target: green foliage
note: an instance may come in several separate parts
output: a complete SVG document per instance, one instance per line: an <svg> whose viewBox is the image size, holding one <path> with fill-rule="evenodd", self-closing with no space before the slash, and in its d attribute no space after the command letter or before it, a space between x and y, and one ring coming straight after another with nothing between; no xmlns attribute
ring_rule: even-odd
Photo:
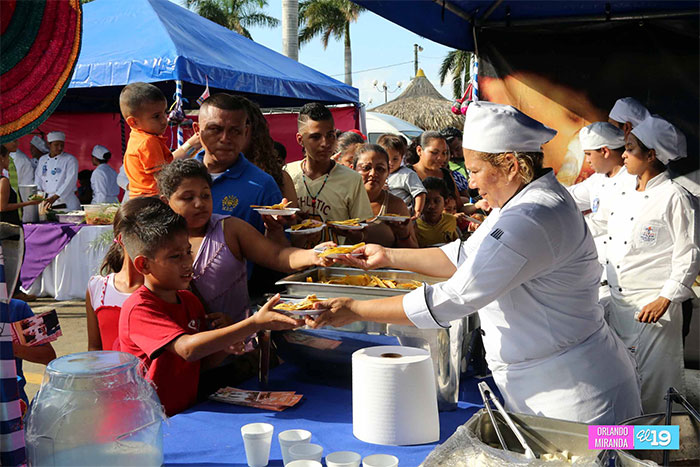
<svg viewBox="0 0 700 467"><path fill-rule="evenodd" d="M247 28L254 26L262 26L272 28L279 26L279 20L275 18L265 14L263 10L268 4L267 0L184 0L186 7L194 11L201 16L238 33L252 40L252 36Z"/></svg>
<svg viewBox="0 0 700 467"><path fill-rule="evenodd" d="M452 75L452 85L453 95L455 99L461 98L469 82L469 76L470 64L473 53L461 50L452 50L446 55L440 67L439 73L440 85L443 85L447 77L448 73Z"/></svg>
<svg viewBox="0 0 700 467"><path fill-rule="evenodd" d="M306 43L315 37L320 36L325 49L331 36L338 40L345 39L346 46L350 44L349 31L349 24L357 21L359 14L366 9L348 0L307 0L299 2L299 23L300 27L299 40L300 45Z"/></svg>

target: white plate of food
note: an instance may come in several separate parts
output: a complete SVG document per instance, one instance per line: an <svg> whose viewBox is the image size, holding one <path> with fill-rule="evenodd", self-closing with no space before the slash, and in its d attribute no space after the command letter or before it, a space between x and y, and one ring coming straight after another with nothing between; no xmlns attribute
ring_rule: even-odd
<svg viewBox="0 0 700 467"><path fill-rule="evenodd" d="M268 215L289 216L294 214L301 209L297 208L289 207L290 202L283 203L279 203L271 206L251 205L250 207L258 212L262 215Z"/></svg>
<svg viewBox="0 0 700 467"><path fill-rule="evenodd" d="M358 257L362 255L359 253L353 253L353 251L365 245L365 242L352 245L340 245L335 247L325 246L318 246L313 249L318 255L322 257L326 257L330 259L335 259L342 256L348 254L352 256Z"/></svg>
<svg viewBox="0 0 700 467"><path fill-rule="evenodd" d="M327 224L342 230L361 230L365 228L368 224L362 222L357 218L352 219L341 221L328 221Z"/></svg>
<svg viewBox="0 0 700 467"><path fill-rule="evenodd" d="M316 220L311 219L307 219L301 223L293 225L284 231L291 234L303 235L315 233L322 231L324 227L324 223Z"/></svg>
<svg viewBox="0 0 700 467"><path fill-rule="evenodd" d="M392 214L385 214L387 215L378 216L377 219L381 221L388 222L396 222L401 223L411 218L408 216L404 216Z"/></svg>
<svg viewBox="0 0 700 467"><path fill-rule="evenodd" d="M319 299L314 293L304 298L294 299L291 298L287 299L282 299L272 310L285 314L289 316L302 318L308 316L313 317L318 315L327 310L328 309L314 309L313 307L314 303L325 300L323 299Z"/></svg>

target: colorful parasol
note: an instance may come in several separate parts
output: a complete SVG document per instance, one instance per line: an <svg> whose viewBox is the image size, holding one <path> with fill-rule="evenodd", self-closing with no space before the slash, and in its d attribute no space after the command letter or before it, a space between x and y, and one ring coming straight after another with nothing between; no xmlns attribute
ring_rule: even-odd
<svg viewBox="0 0 700 467"><path fill-rule="evenodd" d="M37 127L53 112L67 90L80 51L82 28L82 13L80 0L1 0L0 8L0 143L10 141L30 132Z"/></svg>

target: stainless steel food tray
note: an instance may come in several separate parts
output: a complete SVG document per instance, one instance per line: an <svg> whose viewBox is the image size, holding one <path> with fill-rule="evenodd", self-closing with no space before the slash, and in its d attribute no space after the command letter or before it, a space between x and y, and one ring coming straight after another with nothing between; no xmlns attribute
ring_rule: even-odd
<svg viewBox="0 0 700 467"><path fill-rule="evenodd" d="M304 296L310 294L316 294L321 297L329 298L338 297L349 297L357 299L371 299L401 295L411 291L407 289L395 289L374 287L319 283L318 280L325 280L346 275L359 275L366 274L375 275L382 279L407 280L413 280L433 284L446 280L407 271L399 270L384 269L369 271L354 268L338 267L317 267L287 276L276 283L286 287L286 294L293 296ZM307 277L311 277L315 282L306 282Z"/></svg>

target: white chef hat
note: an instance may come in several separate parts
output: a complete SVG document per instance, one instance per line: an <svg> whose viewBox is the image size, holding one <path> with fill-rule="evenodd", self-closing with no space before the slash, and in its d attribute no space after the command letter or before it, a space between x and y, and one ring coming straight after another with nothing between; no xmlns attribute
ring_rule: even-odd
<svg viewBox="0 0 700 467"><path fill-rule="evenodd" d="M579 131L579 139L583 150L598 150L605 146L611 149L622 148L625 144L625 136L624 131L607 122L595 122L583 128Z"/></svg>
<svg viewBox="0 0 700 467"><path fill-rule="evenodd" d="M647 118L631 131L647 148L656 150L656 158L666 166L669 161L681 159L687 156L687 144L685 135L679 129L669 122L656 114Z"/></svg>
<svg viewBox="0 0 700 467"><path fill-rule="evenodd" d="M55 141L61 141L65 142L65 135L63 132L57 131L52 131L47 134L47 140L50 144L51 143Z"/></svg>
<svg viewBox="0 0 700 467"><path fill-rule="evenodd" d="M43 153L48 153L50 150L47 144L43 139L36 135L30 140L30 144L40 151L45 152Z"/></svg>
<svg viewBox="0 0 700 467"><path fill-rule="evenodd" d="M521 152L542 152L541 146L550 140L557 134L557 130L552 129L533 119L512 106L499 104L483 101L475 101L468 106L465 120L462 144L463 148L488 153L499 153L516 151Z"/></svg>
<svg viewBox="0 0 700 467"><path fill-rule="evenodd" d="M110 150L104 146L100 145L95 145L93 149L92 150L92 156L100 160L105 160L104 158L105 154L109 154Z"/></svg>
<svg viewBox="0 0 700 467"><path fill-rule="evenodd" d="M634 128L645 119L650 116L650 112L638 101L631 97L626 97L617 100L610 112L608 117L617 122L623 123L630 122Z"/></svg>

